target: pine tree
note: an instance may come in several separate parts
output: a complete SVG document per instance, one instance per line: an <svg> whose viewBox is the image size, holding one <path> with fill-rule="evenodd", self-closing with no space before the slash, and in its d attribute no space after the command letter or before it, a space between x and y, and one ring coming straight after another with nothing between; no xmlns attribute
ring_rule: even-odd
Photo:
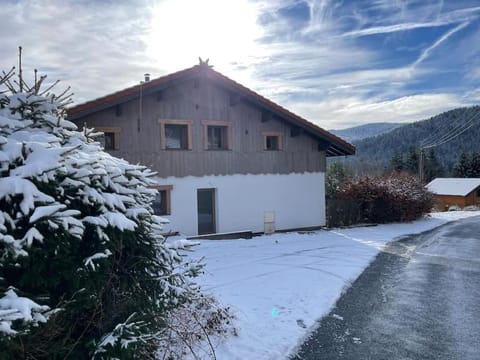
<svg viewBox="0 0 480 360"><path fill-rule="evenodd" d="M178 252L182 247L168 245L160 233L162 220L154 215L150 204L155 195L151 171L141 166L133 165L104 153L99 143L94 141L92 131L78 132L75 125L65 120L65 105L70 102L66 91L58 97L49 90L41 91L44 75L28 87L20 69L18 81L13 81L14 69L0 77L0 112L0 345L2 359L22 359L147 358L154 353L157 339L162 337L164 320L169 311L188 299L197 290L191 280L200 269L198 264L186 265Z"/></svg>
<svg viewBox="0 0 480 360"><path fill-rule="evenodd" d="M340 188L351 176L343 163L336 161L331 164L327 167L326 176L326 197L330 198L334 197L336 193Z"/></svg>
<svg viewBox="0 0 480 360"><path fill-rule="evenodd" d="M470 158L470 164L469 168L468 177L475 178L480 178L480 154L476 152L472 152Z"/></svg>
<svg viewBox="0 0 480 360"><path fill-rule="evenodd" d="M467 153L462 151L460 158L454 167L454 176L458 177L467 178L480 178L480 154L476 152Z"/></svg>
<svg viewBox="0 0 480 360"><path fill-rule="evenodd" d="M434 148L430 148L428 154L425 159L425 180L427 183L436 178L439 177L443 176L443 170L437 158L435 153Z"/></svg>
<svg viewBox="0 0 480 360"><path fill-rule="evenodd" d="M468 156L466 152L462 152L460 157L458 161L454 166L454 176L457 177L466 177L469 165L469 161Z"/></svg>
<svg viewBox="0 0 480 360"><path fill-rule="evenodd" d="M413 174L417 174L418 173L419 159L418 153L415 147L411 146L408 151L406 158L405 165L406 170Z"/></svg>
<svg viewBox="0 0 480 360"><path fill-rule="evenodd" d="M402 154L400 152L396 151L390 161L390 168L395 171L398 172L400 172L404 170L406 166L405 165Z"/></svg>

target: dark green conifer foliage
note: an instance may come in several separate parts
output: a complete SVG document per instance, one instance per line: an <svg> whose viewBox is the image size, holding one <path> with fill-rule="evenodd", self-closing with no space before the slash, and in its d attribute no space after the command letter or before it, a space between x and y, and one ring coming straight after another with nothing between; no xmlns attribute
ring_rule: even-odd
<svg viewBox="0 0 480 360"><path fill-rule="evenodd" d="M455 165L454 168L454 176L463 178L468 177L469 168L470 164L469 158L466 152L462 152L458 161Z"/></svg>
<svg viewBox="0 0 480 360"><path fill-rule="evenodd" d="M474 106L454 109L424 120L402 125L389 132L377 136L354 141L353 143L356 147L356 156L348 157L347 161L354 170L362 164L367 163L375 165L374 168L382 168L389 163L396 152L405 155L412 146L418 149L423 146L438 143L435 147L435 154L444 171L443 176L453 176L453 166L457 163L462 151L472 151L480 153L480 106ZM446 142L438 141L453 133L459 135ZM468 125L468 130L460 133L455 129L465 129Z"/></svg>
<svg viewBox="0 0 480 360"><path fill-rule="evenodd" d="M471 153L470 162L470 168L469 177L475 178L479 178L480 176L480 153L474 152Z"/></svg>
<svg viewBox="0 0 480 360"><path fill-rule="evenodd" d="M430 148L425 158L425 165L424 169L425 173L425 179L426 183L427 183L434 179L438 177L442 177L444 174L442 167L437 158L436 155L434 148Z"/></svg>
<svg viewBox="0 0 480 360"><path fill-rule="evenodd" d="M419 161L419 157L417 149L413 146L410 146L406 158L405 165L405 169L412 174L416 174L418 173Z"/></svg>
<svg viewBox="0 0 480 360"><path fill-rule="evenodd" d="M346 165L341 162L336 161L331 164L327 167L326 176L326 180L325 184L326 188L326 194L327 198L332 198L335 194L345 182L351 178L351 175L346 167Z"/></svg>
<svg viewBox="0 0 480 360"><path fill-rule="evenodd" d="M406 166L401 153L399 152L395 152L390 162L390 168L395 171L398 172L405 170Z"/></svg>
<svg viewBox="0 0 480 360"><path fill-rule="evenodd" d="M33 318L24 317L14 321L7 311L16 316L16 308L0 310L0 359L153 359L157 340L163 336L164 320L169 311L188 299L197 291L191 280L200 270L199 264L186 264L178 251L181 247L171 247L160 234L161 220L154 216L150 204L154 197L152 173L147 169L110 156L93 140L88 131L82 132L75 131L75 126L64 119L67 99L40 91L42 78L29 87L20 76L18 88L12 80L12 71L0 77L0 81L7 89L0 89L0 154L9 154L0 158L0 251L0 299L8 292L43 306L31 314ZM56 161L44 169L51 157ZM29 191L19 191L20 185Z"/></svg>
<svg viewBox="0 0 480 360"><path fill-rule="evenodd" d="M480 154L476 152L467 153L463 151L458 161L454 167L454 176L464 178L480 178Z"/></svg>

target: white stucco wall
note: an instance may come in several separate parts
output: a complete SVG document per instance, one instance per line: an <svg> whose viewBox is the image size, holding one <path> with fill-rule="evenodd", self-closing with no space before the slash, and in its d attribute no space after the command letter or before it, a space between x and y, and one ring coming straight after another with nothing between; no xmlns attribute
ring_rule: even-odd
<svg viewBox="0 0 480 360"><path fill-rule="evenodd" d="M264 211L275 211L275 228L279 230L325 225L325 208L324 173L304 173L283 175L277 174L212 176L176 178L175 177L156 179L160 185L174 185L171 194L171 215L164 217L170 221L170 225L165 226L165 230L178 231L185 236L198 235L197 212L197 189L208 188L216 188L216 229L218 233L250 230L254 232L264 232Z"/></svg>

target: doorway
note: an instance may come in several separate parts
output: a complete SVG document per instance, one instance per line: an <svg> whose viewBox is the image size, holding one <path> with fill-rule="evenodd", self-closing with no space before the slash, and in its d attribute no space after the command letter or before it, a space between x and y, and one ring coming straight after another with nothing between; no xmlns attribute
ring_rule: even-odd
<svg viewBox="0 0 480 360"><path fill-rule="evenodd" d="M215 219L216 215L215 210L215 189L197 189L197 205L198 227L198 233L199 235L216 233L216 228Z"/></svg>

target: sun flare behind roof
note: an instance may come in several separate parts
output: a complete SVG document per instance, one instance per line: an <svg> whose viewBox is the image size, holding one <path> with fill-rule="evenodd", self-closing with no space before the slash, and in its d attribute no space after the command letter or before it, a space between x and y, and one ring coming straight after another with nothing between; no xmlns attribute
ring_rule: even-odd
<svg viewBox="0 0 480 360"><path fill-rule="evenodd" d="M205 59L210 58L212 63L217 67L225 68L237 63L246 64L250 62L249 58L261 55L260 46L256 40L262 36L262 30L257 21L257 8L246 0L229 1L221 0L167 0L158 3L152 8L150 29L147 39L147 54L153 59L159 67L172 69L192 66L199 56Z"/></svg>

